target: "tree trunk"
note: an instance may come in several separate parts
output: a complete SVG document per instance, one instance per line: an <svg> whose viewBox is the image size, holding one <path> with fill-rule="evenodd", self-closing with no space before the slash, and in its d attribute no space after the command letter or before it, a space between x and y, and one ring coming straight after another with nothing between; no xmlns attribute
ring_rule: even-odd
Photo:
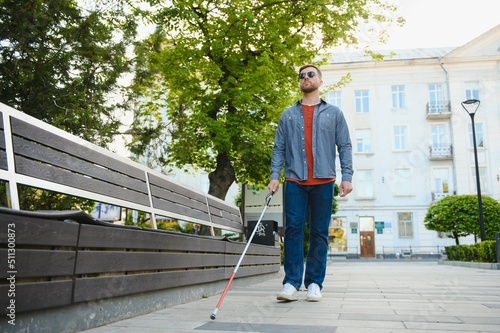
<svg viewBox="0 0 500 333"><path fill-rule="evenodd" d="M234 169L226 153L219 153L217 156L217 165L215 170L209 173L209 178L210 184L208 193L222 200L224 200L229 189L232 184L235 180L235 174Z"/></svg>

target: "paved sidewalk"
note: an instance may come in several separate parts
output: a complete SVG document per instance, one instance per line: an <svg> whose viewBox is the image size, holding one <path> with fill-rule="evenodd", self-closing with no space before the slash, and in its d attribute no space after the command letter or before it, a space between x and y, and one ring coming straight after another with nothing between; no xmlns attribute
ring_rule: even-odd
<svg viewBox="0 0 500 333"><path fill-rule="evenodd" d="M305 301L306 290L299 291L299 302L277 302L275 296L281 288L281 277L251 286L231 288L226 295L215 320L209 319L219 299L219 295L175 306L87 331L84 333L174 333L192 332L199 333L223 333L246 332L275 333L390 333L433 333L456 332L464 333L477 332L500 332L500 270L493 270L441 265L434 261L332 261L327 268L327 276L322 292L323 302L313 303Z"/></svg>

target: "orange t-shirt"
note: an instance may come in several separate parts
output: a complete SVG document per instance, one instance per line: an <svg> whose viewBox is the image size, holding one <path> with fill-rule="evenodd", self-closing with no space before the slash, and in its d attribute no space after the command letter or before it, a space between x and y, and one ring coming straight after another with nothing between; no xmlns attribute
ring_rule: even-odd
<svg viewBox="0 0 500 333"><path fill-rule="evenodd" d="M295 181L302 185L316 185L325 184L336 180L333 178L314 178L313 174L314 168L314 161L312 147L313 120L315 105L306 105L302 104L302 107L304 119L304 130L305 142L306 158L308 169L308 179L303 181L295 180L297 179L287 178L287 180Z"/></svg>

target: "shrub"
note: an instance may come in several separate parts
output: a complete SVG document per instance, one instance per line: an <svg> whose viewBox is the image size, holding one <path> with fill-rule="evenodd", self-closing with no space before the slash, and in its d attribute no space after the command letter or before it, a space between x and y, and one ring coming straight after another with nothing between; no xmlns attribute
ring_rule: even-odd
<svg viewBox="0 0 500 333"><path fill-rule="evenodd" d="M496 241L483 241L483 242L471 245L460 245L445 247L445 249L448 259L454 261L464 261L481 262L492 263L497 262L496 245Z"/></svg>

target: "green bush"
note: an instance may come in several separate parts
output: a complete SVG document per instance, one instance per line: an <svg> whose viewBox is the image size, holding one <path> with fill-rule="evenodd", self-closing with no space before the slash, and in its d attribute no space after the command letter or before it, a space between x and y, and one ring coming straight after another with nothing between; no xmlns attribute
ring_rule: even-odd
<svg viewBox="0 0 500 333"><path fill-rule="evenodd" d="M483 241L483 242L471 245L460 245L445 247L446 255L447 253L448 260L455 261L461 261L480 262L493 263L497 262L496 245L496 241Z"/></svg>
<svg viewBox="0 0 500 333"><path fill-rule="evenodd" d="M278 243L280 244L280 248L281 262L282 266L284 263L284 243L282 242Z"/></svg>

